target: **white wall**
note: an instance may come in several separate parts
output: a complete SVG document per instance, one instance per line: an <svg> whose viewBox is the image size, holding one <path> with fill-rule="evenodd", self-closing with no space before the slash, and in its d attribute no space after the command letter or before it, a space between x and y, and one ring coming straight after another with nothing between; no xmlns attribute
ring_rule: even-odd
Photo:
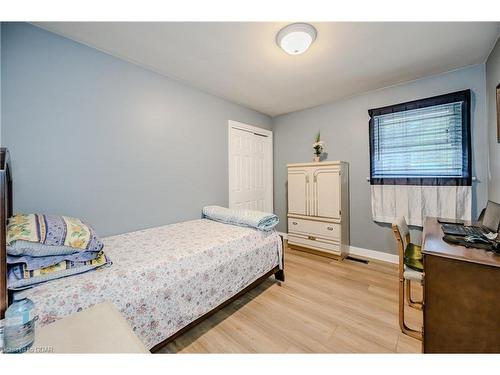
<svg viewBox="0 0 500 375"><path fill-rule="evenodd" d="M313 151L311 146L316 133L320 130L328 153L328 160L344 160L350 163L350 214L351 242L353 246L392 253L396 251L393 237L388 225L375 224L371 218L370 186L366 179L369 174L369 160L368 109L380 107L467 89L472 91L471 115L472 121L473 172L479 181L473 184L473 215L477 215L477 209L483 207L487 199L487 138L485 72L485 66L482 64L374 91L314 108L277 117L273 121L274 141L275 211L279 214L281 222L279 229L286 232L286 214L287 210L286 193L286 163L311 161ZM420 232L414 229L415 241L419 240Z"/></svg>
<svg viewBox="0 0 500 375"><path fill-rule="evenodd" d="M486 82L488 101L488 129L489 151L489 190L488 192L490 200L500 203L500 144L497 140L497 120L496 97L496 87L500 82L500 38L497 42L486 63Z"/></svg>

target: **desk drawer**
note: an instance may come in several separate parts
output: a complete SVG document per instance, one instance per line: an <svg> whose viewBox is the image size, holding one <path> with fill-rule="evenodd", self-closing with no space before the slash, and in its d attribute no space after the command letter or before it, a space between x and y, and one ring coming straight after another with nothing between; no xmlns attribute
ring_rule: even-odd
<svg viewBox="0 0 500 375"><path fill-rule="evenodd" d="M327 252L332 253L336 255L341 255L341 251L340 244L337 242L326 240L319 239L317 238L311 239L311 237L300 235L288 234L288 244L292 245L296 245L309 248Z"/></svg>
<svg viewBox="0 0 500 375"><path fill-rule="evenodd" d="M340 224L331 223L318 221L289 218L288 221L288 233L294 233L315 236L323 238L336 240L340 240L340 236L341 230Z"/></svg>

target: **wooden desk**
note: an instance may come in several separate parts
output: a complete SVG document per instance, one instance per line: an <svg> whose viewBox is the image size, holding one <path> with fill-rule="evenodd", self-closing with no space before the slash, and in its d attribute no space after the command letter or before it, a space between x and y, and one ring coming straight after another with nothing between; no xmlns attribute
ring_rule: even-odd
<svg viewBox="0 0 500 375"><path fill-rule="evenodd" d="M35 343L28 352L33 353L150 353L134 333L127 322L114 305L109 302L105 302L62 319L38 329L35 332Z"/></svg>
<svg viewBox="0 0 500 375"><path fill-rule="evenodd" d="M423 235L424 275L424 334L423 349L425 353L500 353L500 255L496 255L490 251L448 244L442 238L444 234L436 218L428 217L425 222Z"/></svg>

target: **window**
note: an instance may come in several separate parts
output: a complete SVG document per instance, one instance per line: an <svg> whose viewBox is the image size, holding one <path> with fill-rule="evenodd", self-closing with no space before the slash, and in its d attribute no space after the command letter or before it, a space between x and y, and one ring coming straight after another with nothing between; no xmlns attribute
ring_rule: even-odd
<svg viewBox="0 0 500 375"><path fill-rule="evenodd" d="M371 184L424 185L471 185L470 99L470 90L458 92L386 107L369 110L370 120L370 172Z"/></svg>

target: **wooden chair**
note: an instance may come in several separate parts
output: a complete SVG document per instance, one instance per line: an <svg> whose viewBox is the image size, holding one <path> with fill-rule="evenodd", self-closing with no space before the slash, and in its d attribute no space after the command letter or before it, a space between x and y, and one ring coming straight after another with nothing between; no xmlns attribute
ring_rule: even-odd
<svg viewBox="0 0 500 375"><path fill-rule="evenodd" d="M421 254L421 247L410 242L410 233L404 217L400 217L395 219L392 225L392 229L397 242L399 259L399 324L402 332L411 337L422 340L422 331L411 329L406 324L404 316L405 312L405 299L410 307L420 310L424 309L422 301L414 301L411 294L411 282L419 282L422 286L423 280L423 270Z"/></svg>

